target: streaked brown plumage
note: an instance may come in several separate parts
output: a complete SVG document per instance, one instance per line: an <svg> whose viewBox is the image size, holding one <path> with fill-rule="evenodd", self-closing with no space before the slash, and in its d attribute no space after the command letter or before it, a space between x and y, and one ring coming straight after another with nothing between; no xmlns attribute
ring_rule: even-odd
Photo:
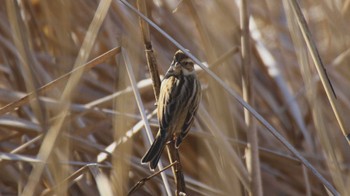
<svg viewBox="0 0 350 196"><path fill-rule="evenodd" d="M190 129L201 98L201 87L195 73L193 61L189 58L180 50L175 53L174 58L169 69L166 74L161 84L160 95L159 94L157 113L158 111L159 130L155 139L150 148L143 157L141 161L143 163L149 163L152 170L156 167L166 144L170 140L175 139L175 144L177 149Z"/></svg>

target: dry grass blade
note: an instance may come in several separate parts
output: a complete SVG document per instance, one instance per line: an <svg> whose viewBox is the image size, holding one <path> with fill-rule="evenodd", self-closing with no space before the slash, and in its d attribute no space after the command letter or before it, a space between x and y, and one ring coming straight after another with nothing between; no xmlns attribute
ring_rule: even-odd
<svg viewBox="0 0 350 196"><path fill-rule="evenodd" d="M41 134L37 136L25 143L12 150L11 153L18 153L25 150L27 148L31 145L32 145L36 142L40 141L42 139L43 135L44 134Z"/></svg>
<svg viewBox="0 0 350 196"><path fill-rule="evenodd" d="M58 83L66 81L71 75L77 72L84 72L89 70L93 67L97 65L102 63L113 56L120 52L120 47L116 47L97 57L87 63L77 67L68 73L67 73L47 84L41 87L34 92L29 93L20 99L5 106L1 108L0 109L0 115L2 115L8 112L10 112L19 107L29 102L33 99L35 98L35 93L42 93L58 85Z"/></svg>
<svg viewBox="0 0 350 196"><path fill-rule="evenodd" d="M307 196L311 196L312 195L311 190L311 189L309 181L309 177L307 173L307 168L304 166L302 166L303 170L303 174L306 186L306 194Z"/></svg>
<svg viewBox="0 0 350 196"><path fill-rule="evenodd" d="M0 160L18 161L20 161L34 163L42 163L42 161L40 159L32 157L27 157L29 156L15 154L5 153L0 153Z"/></svg>
<svg viewBox="0 0 350 196"><path fill-rule="evenodd" d="M30 134L34 135L41 132L42 131L40 126L37 124L33 123L30 121L19 118L17 118L10 116L2 116L4 117L0 117L0 124L2 127L6 127L11 129L15 129L20 132L22 132L26 134Z"/></svg>
<svg viewBox="0 0 350 196"><path fill-rule="evenodd" d="M105 196L113 196L113 194L110 182L105 174L103 174L100 170L97 165L93 164L92 164L88 166L89 169L92 174L93 175L98 188L100 195Z"/></svg>
<svg viewBox="0 0 350 196"><path fill-rule="evenodd" d="M297 1L295 0L290 0L288 1L296 17L301 31L312 58L315 65L320 78L327 95L329 101L331 105L336 118L342 132L344 136L347 140L350 146L350 134L345 128L342 116L337 105L336 96L334 90L322 61L317 49L317 48L312 38L306 22L299 5Z"/></svg>

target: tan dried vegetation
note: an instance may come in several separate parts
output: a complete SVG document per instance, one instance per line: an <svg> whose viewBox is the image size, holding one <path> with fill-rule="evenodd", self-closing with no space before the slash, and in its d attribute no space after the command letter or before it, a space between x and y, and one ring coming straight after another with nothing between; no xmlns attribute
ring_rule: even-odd
<svg viewBox="0 0 350 196"><path fill-rule="evenodd" d="M192 130L179 149L188 195L259 195L261 190L266 195L327 195L326 187L333 188L328 194L350 195L349 188L349 144L342 133L341 126L349 132L350 90L349 47L350 17L349 0L331 1L301 1L301 8L316 47L311 49L306 43L296 13L292 8L293 0L275 1L246 1L250 20L250 33L240 30L240 13L245 13L238 1L162 0L146 1L149 18L175 40L188 50L218 76L219 82L206 71L197 69L203 88L203 98ZM153 111L156 107L150 76L148 70L138 15L118 0L62 0L58 1L30 0L8 1L1 1L0 15L0 195L125 195L139 180L152 174L146 165L140 165L140 159L147 149L149 142L141 114L146 115L154 135L157 130L157 118ZM252 93L248 103L276 130L309 162L310 166L305 166L298 156L291 152L258 121L253 120L253 125L246 124L242 105L232 95L232 91L242 98L242 82L241 35L250 39L251 53L244 62L250 65L247 79ZM167 70L174 52L178 49L171 40L165 37L156 29L150 27L151 40L161 76ZM159 175L149 180L131 195L162 195L173 194L176 188L171 170L166 170L163 178ZM337 99L328 96L318 74L312 54L317 49L336 93ZM251 146L260 158L249 155L248 138L258 139L258 146ZM128 73L122 53L129 57L132 71ZM131 76L137 80L136 89L131 87ZM165 154L162 159L164 167L170 163ZM246 137L252 129L256 129L256 136ZM141 102L136 102L135 89L141 96ZM258 165L258 171L250 168L252 161ZM314 175L310 168L319 172L320 176ZM129 0L131 4L136 7L136 0ZM336 109L330 107L332 101L336 104ZM340 120L335 118L335 112L340 115Z"/></svg>

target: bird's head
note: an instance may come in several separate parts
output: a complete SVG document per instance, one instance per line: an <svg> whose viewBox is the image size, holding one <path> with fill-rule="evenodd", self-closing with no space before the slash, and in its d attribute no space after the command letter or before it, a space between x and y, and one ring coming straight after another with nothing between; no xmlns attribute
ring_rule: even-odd
<svg viewBox="0 0 350 196"><path fill-rule="evenodd" d="M178 50L175 54L171 66L173 70L176 74L180 74L181 72L185 75L195 74L194 73L194 62L184 53L180 50Z"/></svg>

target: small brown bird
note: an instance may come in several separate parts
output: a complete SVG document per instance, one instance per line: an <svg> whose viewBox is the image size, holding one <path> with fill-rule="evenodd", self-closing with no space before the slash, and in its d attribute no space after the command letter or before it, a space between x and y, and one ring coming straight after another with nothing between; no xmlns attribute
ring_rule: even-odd
<svg viewBox="0 0 350 196"><path fill-rule="evenodd" d="M178 148L184 138L187 134L191 127L201 98L201 88L199 80L197 78L194 68L194 62L185 54L182 51L178 50L175 54L171 65L162 81L161 86L160 93L157 105L158 105L157 112L159 124L159 130L153 143L150 148L142 158L141 163L149 163L150 169L153 170L155 169L167 142L174 139L176 148Z"/></svg>

